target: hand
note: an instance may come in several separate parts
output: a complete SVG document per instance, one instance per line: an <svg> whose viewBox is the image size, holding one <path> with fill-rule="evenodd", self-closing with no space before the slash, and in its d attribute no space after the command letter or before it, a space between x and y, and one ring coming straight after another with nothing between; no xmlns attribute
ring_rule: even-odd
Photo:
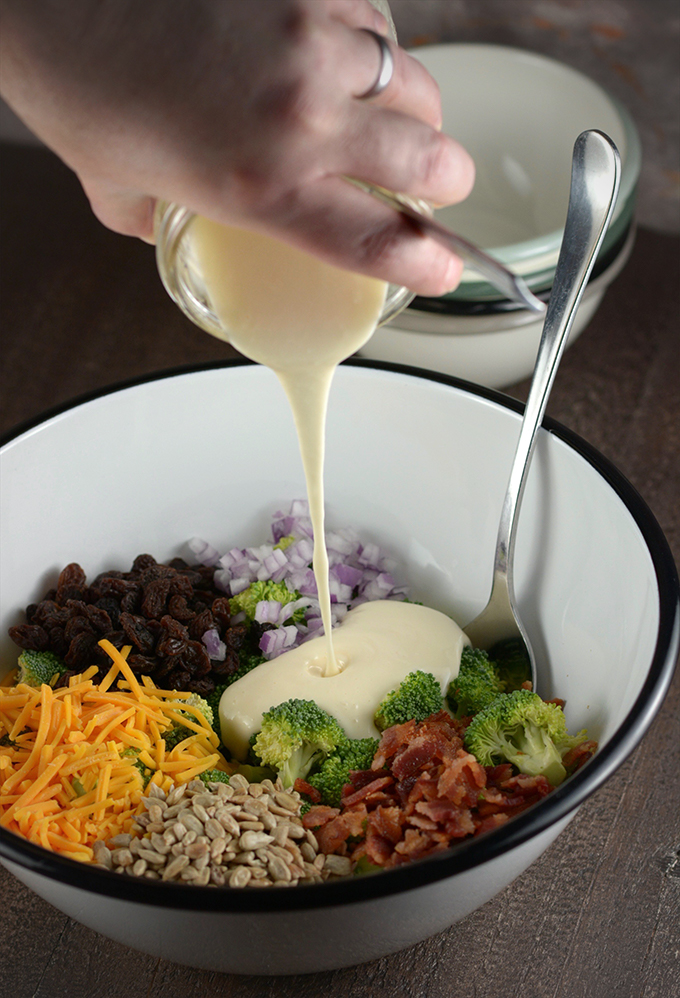
<svg viewBox="0 0 680 998"><path fill-rule="evenodd" d="M452 139L442 134L438 88L421 64L391 42L396 71L386 91L368 102L357 98L374 84L381 57L376 41L360 27L387 34L387 23L365 0L144 0L1 0L0 64L2 92L18 114L78 175L99 219L113 230L151 240L155 199L173 200L217 221L255 229L288 241L335 264L408 286L420 294L438 295L456 286L463 265L451 253L415 232L401 217L345 182L344 174L446 205L463 199L471 189L475 171L469 155Z"/></svg>

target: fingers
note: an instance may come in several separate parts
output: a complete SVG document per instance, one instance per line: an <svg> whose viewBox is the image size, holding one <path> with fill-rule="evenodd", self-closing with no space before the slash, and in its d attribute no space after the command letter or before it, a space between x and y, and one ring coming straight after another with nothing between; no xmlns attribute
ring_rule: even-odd
<svg viewBox="0 0 680 998"><path fill-rule="evenodd" d="M151 197L117 187L110 183L86 176L80 176L79 178L95 215L105 226L120 234L135 236L149 243L153 243L153 218L155 206L155 199Z"/></svg>
<svg viewBox="0 0 680 998"><path fill-rule="evenodd" d="M369 101L373 106L391 109L422 120L436 130L440 130L442 119L439 86L422 64L394 43L388 40L394 63L394 72L386 90ZM381 66L381 50L375 39L367 31L354 31L347 45L353 49L350 66L352 72L351 95L357 97L367 92L377 79Z"/></svg>
<svg viewBox="0 0 680 998"><path fill-rule="evenodd" d="M407 287L423 296L438 296L454 289L459 282L463 266L461 260L443 247L421 234L398 211L389 209L339 177L328 177L301 190L296 203L278 218L268 219L279 230L270 233L297 245L337 266L356 271Z"/></svg>
<svg viewBox="0 0 680 998"><path fill-rule="evenodd" d="M464 148L452 138L411 117L357 102L358 106L353 110L352 136L336 154L340 173L377 184L392 190L421 197L437 205L457 203L467 197L474 184L475 170L473 161Z"/></svg>
<svg viewBox="0 0 680 998"><path fill-rule="evenodd" d="M389 26L385 17L367 0L325 0L325 11L331 18L352 28L367 28L375 31L383 35L387 35ZM318 5L318 0L312 0L314 5Z"/></svg>

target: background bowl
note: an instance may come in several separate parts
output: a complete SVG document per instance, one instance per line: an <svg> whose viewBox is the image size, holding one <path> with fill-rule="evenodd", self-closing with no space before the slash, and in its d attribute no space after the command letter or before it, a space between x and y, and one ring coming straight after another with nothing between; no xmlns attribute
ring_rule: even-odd
<svg viewBox="0 0 680 998"><path fill-rule="evenodd" d="M523 308L504 307L503 303L451 302L433 298L426 310L419 307L408 308L389 324L379 327L359 352L362 357L410 365L443 372L491 388L504 388L529 376L533 370L545 318ZM569 335L567 346L571 345L585 329L598 308L609 286L621 272L632 251L636 231L630 227L622 244L614 246L606 256L600 254L583 295Z"/></svg>
<svg viewBox="0 0 680 998"><path fill-rule="evenodd" d="M555 424L540 433L517 540L517 595L521 612L537 646L540 692L566 697L569 728L586 727L602 746L593 760L542 802L498 830L430 860L371 877L292 890L222 891L126 878L61 858L0 829L0 854L9 871L66 914L129 946L178 962L223 971L264 974L306 972L344 966L385 955L423 939L473 911L514 879L548 846L588 795L601 786L634 748L658 710L669 683L678 646L678 583L667 545L651 513L621 475L588 445ZM185 552L184 540L199 534L218 546L256 542L267 535L271 513L304 491L295 435L284 395L271 371L238 362L156 377L77 402L12 436L0 451L2 551L0 624L3 636L27 603L41 595L67 561L79 560L90 577L104 568L125 568L141 550L166 558ZM497 521L520 419L518 403L443 376L363 363L342 366L332 392L328 432L327 485L329 525L350 524L394 552L414 596L466 622L482 608L488 594ZM12 667L17 649L4 637L0 661Z"/></svg>
<svg viewBox="0 0 680 998"><path fill-rule="evenodd" d="M463 203L437 210L436 217L520 274L534 291L550 288L561 242L568 201L573 143L582 130L597 128L609 135L618 147L622 161L621 187L613 218L602 249L602 256L620 240L631 224L641 163L641 148L637 131L626 109L590 78L566 65L543 55L504 46L472 44L447 44L421 47L412 51L438 82L441 92L444 130L463 144L476 162L476 181L472 193ZM466 267L458 290L444 297L453 300L497 300L502 296L475 272Z"/></svg>
<svg viewBox="0 0 680 998"><path fill-rule="evenodd" d="M573 143L580 132L597 127L612 137L622 156L621 188L614 214L570 335L570 344L583 331L599 306L608 286L621 271L631 252L634 236L634 208L641 163L641 147L637 130L627 110L589 77L551 58L511 47L475 44L441 44L411 50L440 84L444 130L458 139L471 153L476 163L476 183L466 201L434 212L437 218L523 276L533 291L548 300L566 219ZM467 266L456 291L437 298L416 297L408 309L375 334L361 352L362 356L443 371L492 388L506 387L532 374L543 321L510 301Z"/></svg>

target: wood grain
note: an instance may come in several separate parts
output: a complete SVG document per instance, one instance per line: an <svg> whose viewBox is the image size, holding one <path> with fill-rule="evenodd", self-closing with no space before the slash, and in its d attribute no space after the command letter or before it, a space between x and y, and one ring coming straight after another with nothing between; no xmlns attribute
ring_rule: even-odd
<svg viewBox="0 0 680 998"><path fill-rule="evenodd" d="M641 746L600 792L588 801L554 844L522 877L480 910L442 934L395 956L344 971L290 978L248 978L202 972L155 959L118 945L70 920L31 893L1 867L0 998L187 998L270 998L361 998L469 998L667 998L680 992L680 779L680 676ZM3 361L0 371L0 429L5 430L51 406L98 387L163 368L232 355L229 348L195 329L168 300L155 272L152 249L105 231L91 216L73 176L46 152L9 148L3 152L3 239L0 261ZM549 407L550 414L584 436L617 464L651 505L678 559L680 555L680 362L679 305L680 239L641 230L630 262L612 287L589 329L565 355ZM524 398L525 383L510 392Z"/></svg>

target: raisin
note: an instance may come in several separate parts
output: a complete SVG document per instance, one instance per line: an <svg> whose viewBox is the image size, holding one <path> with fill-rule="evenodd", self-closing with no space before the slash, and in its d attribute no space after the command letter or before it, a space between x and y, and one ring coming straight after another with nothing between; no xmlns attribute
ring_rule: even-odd
<svg viewBox="0 0 680 998"><path fill-rule="evenodd" d="M157 564L144 570L139 576L140 583L145 586L160 579L166 579L174 577L175 573L174 569L164 565Z"/></svg>
<svg viewBox="0 0 680 998"><path fill-rule="evenodd" d="M184 622L192 620L195 616L194 611L189 608L185 597L180 595L174 595L170 597L168 604L168 613L177 620Z"/></svg>
<svg viewBox="0 0 680 998"><path fill-rule="evenodd" d="M119 603L111 597L104 597L97 600L94 605L99 609L106 612L110 619L111 627L115 629L119 628L120 607Z"/></svg>
<svg viewBox="0 0 680 998"><path fill-rule="evenodd" d="M212 602L211 611L219 630L222 631L229 627L231 618L230 600L226 597L219 597Z"/></svg>
<svg viewBox="0 0 680 998"><path fill-rule="evenodd" d="M13 642L23 649L37 651L47 650L49 646L49 640L47 632L40 625L32 624L21 624L9 628L9 636Z"/></svg>
<svg viewBox="0 0 680 998"><path fill-rule="evenodd" d="M69 643L65 636L63 627L56 626L49 629L49 650L58 656L63 657L68 649Z"/></svg>
<svg viewBox="0 0 680 998"><path fill-rule="evenodd" d="M155 643L155 637L149 629L147 625L147 621L142 617L136 616L123 611L120 615L120 624L130 642L143 654L148 654L153 651Z"/></svg>
<svg viewBox="0 0 680 998"><path fill-rule="evenodd" d="M184 690L188 690L188 685L191 680L190 674L185 670L180 667L174 670L173 670L169 678L169 684L172 689Z"/></svg>
<svg viewBox="0 0 680 998"><path fill-rule="evenodd" d="M163 616L166 608L166 604L170 587L170 579L166 578L160 578L150 582L144 586L142 603L141 608L143 615L148 618L159 619Z"/></svg>
<svg viewBox="0 0 680 998"><path fill-rule="evenodd" d="M195 676L202 676L208 674L211 669L211 661L206 648L200 641L190 641L187 646L181 657L184 664Z"/></svg>
<svg viewBox="0 0 680 998"><path fill-rule="evenodd" d="M94 629L86 617L78 615L71 618L67 623L64 629L65 637L67 641L71 641L77 636L84 633L90 635L94 635Z"/></svg>
<svg viewBox="0 0 680 998"><path fill-rule="evenodd" d="M224 661L218 661L214 660L211 662L212 672L218 676L222 677L230 675L237 671L240 665L240 660L237 652L227 649Z"/></svg>
<svg viewBox="0 0 680 998"><path fill-rule="evenodd" d="M79 632L71 641L67 652L64 657L65 664L74 668L81 669L90 665L95 653L97 645L95 636L90 632Z"/></svg>
<svg viewBox="0 0 680 998"><path fill-rule="evenodd" d="M202 677L197 679L190 679L185 687L188 691L196 693L201 696L204 696L214 691L215 687L214 681L208 677Z"/></svg>
<svg viewBox="0 0 680 998"><path fill-rule="evenodd" d="M156 560L151 554L139 554L134 560L132 567L132 572L142 572L149 568L157 564Z"/></svg>
<svg viewBox="0 0 680 998"><path fill-rule="evenodd" d="M121 610L130 613L135 613L139 611L142 597L142 592L140 586L135 586L135 588L127 592L121 599Z"/></svg>
<svg viewBox="0 0 680 998"><path fill-rule="evenodd" d="M191 599L194 593L193 587L189 581L184 575L176 574L170 581L169 593L174 596L177 595L184 597L186 600Z"/></svg>
<svg viewBox="0 0 680 998"><path fill-rule="evenodd" d="M123 630L115 630L109 632L105 637L113 646L119 650L121 650L128 641L127 636Z"/></svg>
<svg viewBox="0 0 680 998"><path fill-rule="evenodd" d="M178 570L178 575L187 580L192 587L203 584L203 578L199 573L190 568Z"/></svg>
<svg viewBox="0 0 680 998"><path fill-rule="evenodd" d="M179 570L189 568L188 564L183 558L179 557L175 557L168 562L168 565L176 570Z"/></svg>
<svg viewBox="0 0 680 998"><path fill-rule="evenodd" d="M224 640L228 648L237 652L242 649L246 639L247 631L247 627L242 624L228 628L224 636Z"/></svg>
<svg viewBox="0 0 680 998"><path fill-rule="evenodd" d="M112 596L122 597L130 592L137 593L139 589L138 585L135 581L123 578L121 573L114 573L112 572L98 577L93 586L100 593L101 597Z"/></svg>
<svg viewBox="0 0 680 998"><path fill-rule="evenodd" d="M160 622L164 632L159 639L156 648L156 654L165 657L173 657L179 655L185 648L189 640L189 635L187 630L180 622L175 620L170 615L166 615L162 617Z"/></svg>
<svg viewBox="0 0 680 998"><path fill-rule="evenodd" d="M37 606L33 616L32 622L51 627L59 625L64 626L70 618L71 614L67 608L58 606L57 602L50 600L43 600Z"/></svg>
<svg viewBox="0 0 680 998"><path fill-rule="evenodd" d="M195 641L200 641L204 633L208 630L216 628L216 622L210 609L206 609L194 617L194 618L188 626L189 635Z"/></svg>
<svg viewBox="0 0 680 998"><path fill-rule="evenodd" d="M94 586L98 586L103 580L112 579L124 579L124 573L117 570L109 570L101 573L96 577L92 584Z"/></svg>
<svg viewBox="0 0 680 998"><path fill-rule="evenodd" d="M105 635L112 630L112 621L110 616L106 610L91 604L85 606L85 615L96 632Z"/></svg>
<svg viewBox="0 0 680 998"><path fill-rule="evenodd" d="M155 658L134 654L129 656L128 663L133 671L138 674L142 674L151 676L156 670L157 662Z"/></svg>
<svg viewBox="0 0 680 998"><path fill-rule="evenodd" d="M58 590L63 587L74 586L84 586L86 583L86 574L80 565L76 563L70 563L62 570L58 578L57 587Z"/></svg>

